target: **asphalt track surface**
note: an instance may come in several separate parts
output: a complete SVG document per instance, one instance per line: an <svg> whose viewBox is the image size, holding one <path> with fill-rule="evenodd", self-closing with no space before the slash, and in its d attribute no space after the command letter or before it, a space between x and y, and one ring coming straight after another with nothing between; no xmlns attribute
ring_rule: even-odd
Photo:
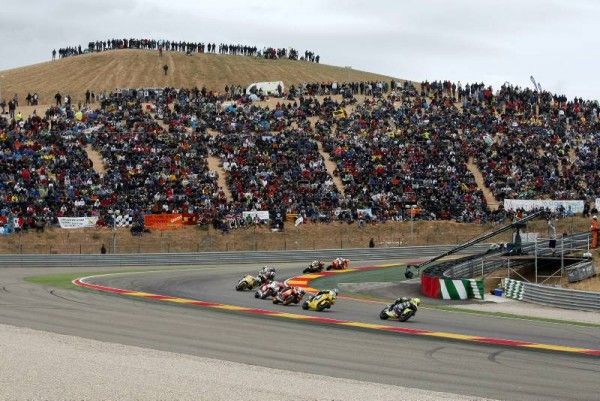
<svg viewBox="0 0 600 401"><path fill-rule="evenodd" d="M510 400L600 400L600 359L588 356L554 353L360 330L225 312L140 300L86 291L56 289L23 282L23 277L39 274L86 271L81 269L0 269L0 323L21 326L112 342L290 370L447 392ZM232 288L241 275L256 271L259 266L241 265L195 270L126 274L94 279L94 283L212 301L264 308L287 308L252 298L252 293L236 293ZM505 319L494 319L464 314L420 310L414 321L406 323L407 327L453 331L464 330L465 325L479 334L541 342L598 348L600 344L600 329ZM376 322L380 306L341 299L327 317L360 320L369 319ZM282 276L290 276L300 271L300 265L278 268ZM300 307L287 307L290 312L303 313Z"/></svg>

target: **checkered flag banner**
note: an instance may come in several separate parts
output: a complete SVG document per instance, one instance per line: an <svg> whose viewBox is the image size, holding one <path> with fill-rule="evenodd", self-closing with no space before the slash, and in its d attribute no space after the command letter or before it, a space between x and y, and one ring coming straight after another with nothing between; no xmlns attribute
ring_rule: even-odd
<svg viewBox="0 0 600 401"><path fill-rule="evenodd" d="M118 227L127 227L131 226L133 221L133 217L129 215L117 215L115 218L115 226Z"/></svg>

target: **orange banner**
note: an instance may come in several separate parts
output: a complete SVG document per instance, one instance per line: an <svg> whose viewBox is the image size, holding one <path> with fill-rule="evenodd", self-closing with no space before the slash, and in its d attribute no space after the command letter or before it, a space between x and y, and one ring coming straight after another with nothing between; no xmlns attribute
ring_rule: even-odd
<svg viewBox="0 0 600 401"><path fill-rule="evenodd" d="M167 230L178 229L183 226L183 218L182 214L150 214L144 216L144 224L146 228L151 228L161 230Z"/></svg>

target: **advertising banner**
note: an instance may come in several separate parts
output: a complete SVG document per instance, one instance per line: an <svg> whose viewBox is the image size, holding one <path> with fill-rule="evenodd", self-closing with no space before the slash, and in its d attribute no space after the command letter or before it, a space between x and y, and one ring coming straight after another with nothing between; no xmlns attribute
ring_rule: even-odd
<svg viewBox="0 0 600 401"><path fill-rule="evenodd" d="M182 215L182 224L185 225L197 225L199 220L199 218L198 214L190 214L186 213Z"/></svg>
<svg viewBox="0 0 600 401"><path fill-rule="evenodd" d="M363 218L367 217L372 218L374 217L371 208L366 208L364 209L357 209L357 212L358 218Z"/></svg>
<svg viewBox="0 0 600 401"><path fill-rule="evenodd" d="M248 211L246 212L242 212L242 216L244 219L248 219L249 217L253 220L257 219L262 221L266 221L270 219L270 216L269 211Z"/></svg>
<svg viewBox="0 0 600 401"><path fill-rule="evenodd" d="M82 228L95 227L98 220L98 216L94 216L90 217L58 217L59 224L61 228L66 229L73 229Z"/></svg>
<svg viewBox="0 0 600 401"><path fill-rule="evenodd" d="M182 214L149 214L144 216L144 224L146 228L149 228L161 230L167 230L178 229L183 226L183 218Z"/></svg>
<svg viewBox="0 0 600 401"><path fill-rule="evenodd" d="M522 209L526 211L537 209L548 209L553 212L557 210L562 205L566 213L582 213L584 208L584 200L535 200L513 199L504 199L504 209L512 211L519 209Z"/></svg>

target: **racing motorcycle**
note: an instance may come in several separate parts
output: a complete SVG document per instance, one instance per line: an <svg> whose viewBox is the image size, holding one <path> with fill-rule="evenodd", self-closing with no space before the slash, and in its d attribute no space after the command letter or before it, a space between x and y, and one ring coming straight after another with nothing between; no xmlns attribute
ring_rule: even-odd
<svg viewBox="0 0 600 401"><path fill-rule="evenodd" d="M275 296L281 289L285 288L285 283L278 281L272 281L274 282L266 283L262 284L259 288L254 294L255 298L266 299Z"/></svg>
<svg viewBox="0 0 600 401"><path fill-rule="evenodd" d="M349 259L341 258L337 258L333 260L331 264L327 266L326 270L342 270L348 268L350 263Z"/></svg>
<svg viewBox="0 0 600 401"><path fill-rule="evenodd" d="M416 314L417 309L420 302L420 298L412 298L408 300L400 302L397 301L393 303L386 306L380 313L380 319L384 320L391 319L397 320L400 322L404 322ZM398 313L399 309L402 312Z"/></svg>
<svg viewBox="0 0 600 401"><path fill-rule="evenodd" d="M253 276L251 275L247 275L241 279L237 284L235 288L238 291L251 290L259 286L260 282Z"/></svg>
<svg viewBox="0 0 600 401"><path fill-rule="evenodd" d="M273 303L276 304L288 305L292 303L297 304L301 301L305 293L304 290L294 287L286 287L277 293L273 298Z"/></svg>
<svg viewBox="0 0 600 401"><path fill-rule="evenodd" d="M311 310L322 311L325 309L329 309L335 303L338 293L337 289L331 290L321 291L315 295L310 296L307 300L302 303L302 308L305 310Z"/></svg>
<svg viewBox="0 0 600 401"><path fill-rule="evenodd" d="M320 261L313 261L308 267L303 270L303 272L304 274L309 273L321 272L322 271L324 267L324 263Z"/></svg>

